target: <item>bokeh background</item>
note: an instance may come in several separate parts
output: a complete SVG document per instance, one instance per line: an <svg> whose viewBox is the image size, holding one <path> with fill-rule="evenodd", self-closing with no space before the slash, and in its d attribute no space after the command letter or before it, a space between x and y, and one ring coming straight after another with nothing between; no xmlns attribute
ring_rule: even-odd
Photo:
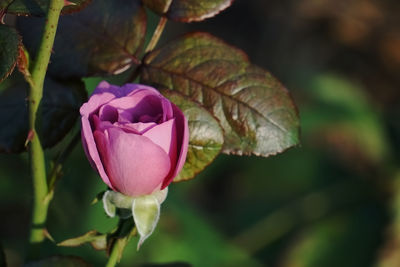
<svg viewBox="0 0 400 267"><path fill-rule="evenodd" d="M267 69L283 82L292 94L300 113L302 132L302 144L274 157L264 158L220 155L205 171L192 180L171 185L168 200L163 204L161 219L155 232L137 253L135 238L125 251L121 266L140 266L144 264L177 263L176 266L214 266L351 267L363 266L400 267L400 29L400 3L396 0L236 0L232 6L217 16L200 23L184 24L169 22L159 44L190 31L207 31L244 50L255 64ZM89 205L97 193L106 188L89 165L79 144L64 165L62 178L57 184L55 197L49 211L48 230L57 242L82 234L90 230L107 231L116 225L118 220L107 218L100 204ZM0 239L10 266L20 266L24 256L32 197L27 154L15 155L0 155ZM79 255L95 266L102 266L107 259L104 252L94 250L88 245L77 248L60 248L48 241L46 245L46 255ZM72 137L71 133L64 142L47 152L49 157L58 153ZM89 93L100 79L87 79L86 83ZM156 28L157 17L149 13L150 28ZM116 83L123 81L123 75L110 80Z"/></svg>

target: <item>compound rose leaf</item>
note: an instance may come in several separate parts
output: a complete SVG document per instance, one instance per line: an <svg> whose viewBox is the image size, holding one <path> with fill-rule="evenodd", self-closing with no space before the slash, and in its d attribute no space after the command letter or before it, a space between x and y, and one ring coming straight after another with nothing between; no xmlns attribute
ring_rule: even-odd
<svg viewBox="0 0 400 267"><path fill-rule="evenodd" d="M191 33L171 42L165 46L148 54L144 61L141 76L142 82L155 86L175 90L201 105L217 118L224 131L224 141L223 152L229 154L253 154L263 156L269 156L283 151L299 143L299 120L297 110L288 92L279 81L266 71L251 64L243 52L206 33Z"/></svg>

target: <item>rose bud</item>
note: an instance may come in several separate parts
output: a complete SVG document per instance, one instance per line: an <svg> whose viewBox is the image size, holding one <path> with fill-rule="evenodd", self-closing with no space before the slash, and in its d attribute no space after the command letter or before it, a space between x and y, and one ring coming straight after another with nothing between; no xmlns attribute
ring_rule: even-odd
<svg viewBox="0 0 400 267"><path fill-rule="evenodd" d="M148 86L137 84L127 84L121 87L115 86L103 81L98 86L89 99L80 109L82 126L82 143L86 154L92 166L99 174L105 183L113 190L131 197L136 197L151 194L167 187L181 170L185 162L188 146L188 123L181 110L163 96L155 89Z"/></svg>

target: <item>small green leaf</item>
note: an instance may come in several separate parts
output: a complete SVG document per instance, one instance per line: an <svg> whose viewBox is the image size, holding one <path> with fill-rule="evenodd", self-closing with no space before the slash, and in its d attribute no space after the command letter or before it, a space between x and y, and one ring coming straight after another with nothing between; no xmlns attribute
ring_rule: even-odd
<svg viewBox="0 0 400 267"><path fill-rule="evenodd" d="M200 21L214 16L231 5L234 0L142 0L142 2L156 13L160 15L164 15L170 19L181 22L187 22Z"/></svg>
<svg viewBox="0 0 400 267"><path fill-rule="evenodd" d="M42 143L45 148L53 146L63 138L74 125L79 114L79 109L82 104L87 98L85 89L83 83L77 79L62 83L47 77L45 81L43 98L41 104L41 122L38 128ZM21 73L13 72L15 73L0 85L0 125L8 125L0 131L0 152L17 153L25 150L25 142L28 136L29 129L28 126L27 93L29 87L22 77Z"/></svg>
<svg viewBox="0 0 400 267"><path fill-rule="evenodd" d="M94 248L98 250L102 250L106 249L107 245L107 236L106 234L102 234L94 230L92 230L81 236L65 240L57 244L57 246L71 247L75 247L80 246L86 243L91 243L91 244Z"/></svg>
<svg viewBox="0 0 400 267"><path fill-rule="evenodd" d="M53 77L59 77L64 78L75 77L98 76L121 73L132 65L140 63L137 57L141 52L146 32L146 12L138 1L110 0L96 0L82 11L72 16L64 16L60 18L59 25L53 49L49 71ZM36 54L40 41L41 32L43 27L44 19L18 17L17 26L24 37L23 41L30 54Z"/></svg>
<svg viewBox="0 0 400 267"><path fill-rule="evenodd" d="M177 177L174 178L174 182L177 182L193 178L201 171L213 161L220 152L222 148L224 140L223 137L223 132L216 119L206 110L198 104L183 95L171 90L161 90L162 93L182 110L188 120L190 136L189 137L189 144L187 156L185 164L182 170Z"/></svg>
<svg viewBox="0 0 400 267"><path fill-rule="evenodd" d="M296 108L287 90L268 72L250 64L246 55L241 51L206 33L193 33L184 36L149 54L144 60L141 76L141 82L161 88L166 88L177 91L194 101L199 103L213 115L217 118L224 131L224 143L223 152L229 154L253 154L263 156L273 155L299 143L299 120Z"/></svg>
<svg viewBox="0 0 400 267"><path fill-rule="evenodd" d="M155 195L146 195L144 196L135 198L132 204L132 212L134 221L138 232L140 236L140 239L137 246L138 251L143 243L153 232L158 222L160 214L160 204Z"/></svg>
<svg viewBox="0 0 400 267"><path fill-rule="evenodd" d="M53 256L48 258L33 262L28 263L23 266L27 267L88 267L92 266L81 258L76 256Z"/></svg>
<svg viewBox="0 0 400 267"><path fill-rule="evenodd" d="M7 9L7 13L11 13L12 14L28 16L28 15L35 16L45 16L49 4L49 0L7 0L9 5ZM63 7L62 14L68 14L80 11L88 5L92 0L68 0L74 4ZM5 4L0 4L0 9L8 6Z"/></svg>
<svg viewBox="0 0 400 267"><path fill-rule="evenodd" d="M12 73L16 65L19 53L19 47L21 44L21 39L17 31L13 28L6 25L0 25L0 78L0 82L4 80L8 76Z"/></svg>

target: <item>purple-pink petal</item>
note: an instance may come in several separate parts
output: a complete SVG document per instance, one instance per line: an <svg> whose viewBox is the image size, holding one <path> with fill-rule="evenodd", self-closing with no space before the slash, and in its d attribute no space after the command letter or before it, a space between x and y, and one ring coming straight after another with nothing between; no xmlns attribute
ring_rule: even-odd
<svg viewBox="0 0 400 267"><path fill-rule="evenodd" d="M178 142L177 143L178 157L175 169L171 176L166 180L164 182L162 189L169 185L172 182L173 178L177 176L180 171L181 171L186 160L187 153L188 149L189 135L189 131L188 122L182 111L173 104L172 105L173 109L176 123L177 134L177 138Z"/></svg>
<svg viewBox="0 0 400 267"><path fill-rule="evenodd" d="M160 189L164 179L170 171L171 166L169 157L165 151L159 146L153 143L149 138L131 133L127 133L120 129L116 128L108 128L105 133L95 131L96 142L100 145L99 150L109 178L114 188L118 191L126 195L135 196L150 194L156 190Z"/></svg>
<svg viewBox="0 0 400 267"><path fill-rule="evenodd" d="M168 121L158 125L145 132L143 136L147 137L160 147L170 156L171 166L175 166L177 158L177 144L176 129L175 118ZM172 170L173 171L174 167Z"/></svg>
<svg viewBox="0 0 400 267"><path fill-rule="evenodd" d="M82 139L84 144L84 148L85 152L90 160L91 165L96 169L103 180L109 187L113 189L114 188L111 183L108 176L105 171L98 151L98 148L94 139L91 127L88 119L86 116L82 116L81 122L82 126L81 133L83 137Z"/></svg>

